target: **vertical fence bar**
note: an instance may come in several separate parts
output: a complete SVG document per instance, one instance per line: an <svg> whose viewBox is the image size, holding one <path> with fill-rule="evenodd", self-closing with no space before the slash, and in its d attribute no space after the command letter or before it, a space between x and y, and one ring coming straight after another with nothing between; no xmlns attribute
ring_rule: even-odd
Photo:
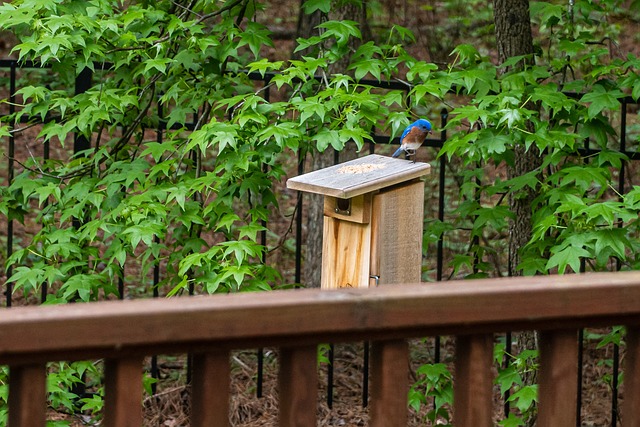
<svg viewBox="0 0 640 427"><path fill-rule="evenodd" d="M10 93L9 97L10 101L9 106L9 115L15 114L16 96L15 98L16 86L16 62L12 61L10 69ZM8 170L8 186L12 183L14 176L15 139L12 132L9 137L8 146L8 162L7 166ZM11 258L13 251L13 221L11 218L7 218L7 259ZM12 291L13 287L12 283L7 281L6 284L5 294L6 298L6 306L11 308L12 302ZM7 280L11 277L13 269L12 265L8 265L6 269Z"/></svg>
<svg viewBox="0 0 640 427"><path fill-rule="evenodd" d="M41 284L41 289L40 298L42 303L46 302L48 291L48 287L49 283L46 281ZM43 144L43 158L46 162L50 157L50 141L46 140ZM44 208L48 207L48 201L45 201Z"/></svg>
<svg viewBox="0 0 640 427"><path fill-rule="evenodd" d="M539 398L539 413L537 423L538 427L564 427L576 424L577 404L578 399L576 395L578 374L577 358L578 348L577 330L572 329L568 330L546 331L540 332L540 361L538 394Z"/></svg>
<svg viewBox="0 0 640 427"><path fill-rule="evenodd" d="M257 377L256 394L259 399L263 396L263 385L264 363L264 349L260 347L257 351ZM263 251L261 255L261 262L264 266L266 264L267 230L266 231L267 223L263 218L260 223L263 228L260 233L260 243L263 248ZM268 77L264 82L264 86L266 89L264 92L264 98L267 102L270 101L270 90L268 86L270 77ZM262 172L266 174L268 171L268 166L266 163L262 165Z"/></svg>
<svg viewBox="0 0 640 427"><path fill-rule="evenodd" d="M164 140L164 134L167 122L164 119L164 110L161 103L157 102L158 126L156 129L156 142L162 144ZM154 260L153 275L152 298L159 298L160 268L160 258ZM153 379L159 379L158 355L151 355L151 361L150 374ZM151 391L154 396L157 391L157 382L154 381L151 385ZM154 240L154 244L159 244L159 238L155 235ZM158 101L159 101L161 95L158 95Z"/></svg>
<svg viewBox="0 0 640 427"><path fill-rule="evenodd" d="M332 408L333 404L334 384L334 373L335 349L335 345L330 343L328 351L327 377L327 393L326 400L328 408Z"/></svg>
<svg viewBox="0 0 640 427"><path fill-rule="evenodd" d="M35 364L37 365L14 366L10 366L9 383L9 396L8 400L9 408L9 414L8 425L11 427L43 427L46 423L46 369L45 364Z"/></svg>
<svg viewBox="0 0 640 427"><path fill-rule="evenodd" d="M221 351L215 353L195 354L193 358L193 366L194 376L191 391L191 427L201 427L217 426L224 427L229 425L230 366L228 351Z"/></svg>
<svg viewBox="0 0 640 427"><path fill-rule="evenodd" d="M370 412L370 427L395 427L406 426L408 414L407 405L407 395L409 387L408 371L409 351L408 343L403 340L394 340L390 341L376 341L371 343L371 370L372 382Z"/></svg>
<svg viewBox="0 0 640 427"><path fill-rule="evenodd" d="M362 401L362 407L365 408L368 406L369 390L369 376L370 368L369 370L370 362L370 344L369 340L364 342L363 359L363 378Z"/></svg>
<svg viewBox="0 0 640 427"><path fill-rule="evenodd" d="M481 334L479 335L465 335L456 337L455 381L454 388L454 426L459 427L492 427L493 379L492 369L493 353L493 334Z"/></svg>
<svg viewBox="0 0 640 427"><path fill-rule="evenodd" d="M280 364L278 378L280 407L279 412L279 427L316 426L317 394L318 382L316 366L317 346L305 346L303 347L284 347L280 349Z"/></svg>
<svg viewBox="0 0 640 427"><path fill-rule="evenodd" d="M104 412L103 427L140 427L142 424L142 358L133 357L118 359L107 359L105 362L105 385Z"/></svg>
<svg viewBox="0 0 640 427"><path fill-rule="evenodd" d="M617 423L619 410L618 397L619 386L618 382L620 359L619 345L614 342L613 345L612 384L611 415L611 426L616 427ZM620 152L624 153L626 150L626 130L627 102L623 99L621 103L620 146ZM625 194L625 184L624 184L626 168L626 161L622 160L618 178L618 201L622 202L622 195ZM616 271L620 271L622 264L620 258L616 258ZM620 218L617 223L618 229L624 226L623 222Z"/></svg>
<svg viewBox="0 0 640 427"><path fill-rule="evenodd" d="M512 333L508 331L505 335L505 354L503 362L503 367L507 369L509 362L512 352ZM504 405L503 407L505 419L509 416L510 410L510 405L509 400L510 394L510 390L507 389L504 394L503 399Z"/></svg>
<svg viewBox="0 0 640 427"><path fill-rule="evenodd" d="M299 191L295 209L296 217L295 219L296 225L295 260L295 268L294 283L299 284L301 283L301 272L302 250L302 206L302 193ZM304 172L304 167L305 155L303 154L303 150L299 150L298 155L298 175L302 175Z"/></svg>
<svg viewBox="0 0 640 427"><path fill-rule="evenodd" d="M441 156L439 163L438 196L438 220L444 223L445 192L446 168L446 156ZM436 249L436 281L440 282L443 278L443 257L444 236L442 233L438 238ZM440 113L441 117L441 125L440 142L442 146L447 138L445 127L447 123L448 115L446 108L443 108ZM441 341L440 337L436 336L434 339L434 362L439 364L441 356L440 353Z"/></svg>
<svg viewBox="0 0 640 427"><path fill-rule="evenodd" d="M77 76L75 80L75 96L83 93L90 89L92 84L92 77L93 75L91 69L85 67ZM86 150L90 148L90 142L88 138L84 135L75 134L74 139L74 146L73 150L76 155L80 152Z"/></svg>

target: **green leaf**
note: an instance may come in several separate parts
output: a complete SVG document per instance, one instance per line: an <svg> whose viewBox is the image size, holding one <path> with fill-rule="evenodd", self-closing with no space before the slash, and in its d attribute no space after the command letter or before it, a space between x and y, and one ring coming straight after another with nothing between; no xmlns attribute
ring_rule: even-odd
<svg viewBox="0 0 640 427"><path fill-rule="evenodd" d="M358 39L362 38L357 22L346 20L340 21L329 21L321 23L318 27L327 30L322 34L324 39L332 37L335 38L338 46L345 45L348 41L350 37L354 37Z"/></svg>
<svg viewBox="0 0 640 427"><path fill-rule="evenodd" d="M508 401L515 403L516 408L522 412L528 410L532 405L534 401L538 401L538 385L528 385L521 388L509 397Z"/></svg>
<svg viewBox="0 0 640 427"><path fill-rule="evenodd" d="M263 25L253 21L248 21L246 30L240 34L240 41L238 44L238 48L244 45L248 45L255 59L259 59L260 49L264 46L273 46L273 42L270 36L271 32Z"/></svg>
<svg viewBox="0 0 640 427"><path fill-rule="evenodd" d="M588 109L588 118L592 119L605 110L617 110L620 106L619 99L625 96L623 92L617 89L612 90L608 90L602 85L594 85L592 91L582 96L580 102L587 104L589 104Z"/></svg>
<svg viewBox="0 0 640 427"><path fill-rule="evenodd" d="M312 140L316 141L317 145L318 152L324 152L330 145L335 147L336 145L340 143L339 134L338 130L331 130L324 128L321 131L312 137Z"/></svg>
<svg viewBox="0 0 640 427"><path fill-rule="evenodd" d="M500 393L503 395L514 386L523 386L523 381L520 373L516 370L515 366L511 365L505 369L499 371L498 375L496 378L496 382L500 387Z"/></svg>
<svg viewBox="0 0 640 427"><path fill-rule="evenodd" d="M512 411L507 418L498 422L498 425L504 427L521 427L525 425L523 418L515 415Z"/></svg>
<svg viewBox="0 0 640 427"><path fill-rule="evenodd" d="M20 287L29 287L33 289L39 289L40 285L44 282L44 276L45 272L42 268L19 266L15 268L15 269L12 275L8 278L7 283L15 283L13 291L17 291Z"/></svg>
<svg viewBox="0 0 640 427"><path fill-rule="evenodd" d="M582 247L572 245L568 245L561 250L557 250L556 247L551 248L552 255L547 263L546 268L548 270L558 267L558 273L563 275L568 265L576 273L580 272L580 262L582 257L587 258L591 256L591 253Z"/></svg>
<svg viewBox="0 0 640 427"><path fill-rule="evenodd" d="M331 0L306 0L303 4L303 9L305 14L311 14L316 11L319 10L324 13L328 13L331 8Z"/></svg>

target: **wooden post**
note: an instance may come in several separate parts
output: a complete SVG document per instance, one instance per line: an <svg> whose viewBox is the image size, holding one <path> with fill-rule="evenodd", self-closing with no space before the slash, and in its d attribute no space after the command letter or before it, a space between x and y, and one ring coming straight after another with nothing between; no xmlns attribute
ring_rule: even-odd
<svg viewBox="0 0 640 427"><path fill-rule="evenodd" d="M286 427L307 427L316 426L317 396L318 383L317 370L317 346L305 346L303 347L284 347L280 349L278 382L279 386L279 426Z"/></svg>
<svg viewBox="0 0 640 427"><path fill-rule="evenodd" d="M374 342L372 346L371 361L371 372L373 385L371 393L370 426L375 427L401 427L406 426L408 413L407 404L407 396L409 389L408 379L409 357L408 343L404 340Z"/></svg>
<svg viewBox="0 0 640 427"><path fill-rule="evenodd" d="M197 427L217 426L224 427L229 425L230 366L228 351L220 351L211 353L195 354L193 360L193 375L191 389L191 427Z"/></svg>
<svg viewBox="0 0 640 427"><path fill-rule="evenodd" d="M429 173L430 165L377 155L371 155L287 180L287 188L325 195L321 288L330 289L347 287L362 288L383 284L421 282L424 185L419 178ZM407 414L408 371L408 345L405 340L372 342L371 397L371 426L406 426ZM284 377L281 389L289 382ZM285 413L284 423L292 413Z"/></svg>
<svg viewBox="0 0 640 427"><path fill-rule="evenodd" d="M454 396L454 425L458 427L493 427L492 417L493 385L492 362L493 358L493 335L488 334L480 335L466 335L458 336L456 340L456 350Z"/></svg>
<svg viewBox="0 0 640 427"><path fill-rule="evenodd" d="M539 402L539 412L537 422L538 427L560 427L576 425L577 398L576 394L578 371L577 361L578 347L577 330L571 329L567 330L541 331L540 336Z"/></svg>
<svg viewBox="0 0 640 427"><path fill-rule="evenodd" d="M46 408L46 370L44 364L33 364L35 365L17 366L11 366L9 377L9 415L8 426L13 427L40 427L46 424L45 410Z"/></svg>
<svg viewBox="0 0 640 427"><path fill-rule="evenodd" d="M104 416L103 425L106 427L138 427L142 425L142 357L129 357L131 358L109 359L105 360L105 385Z"/></svg>
<svg viewBox="0 0 640 427"><path fill-rule="evenodd" d="M640 425L640 327L634 325L627 327L626 340L626 351L624 371L625 378L624 387L624 397L622 415L622 427L634 427Z"/></svg>

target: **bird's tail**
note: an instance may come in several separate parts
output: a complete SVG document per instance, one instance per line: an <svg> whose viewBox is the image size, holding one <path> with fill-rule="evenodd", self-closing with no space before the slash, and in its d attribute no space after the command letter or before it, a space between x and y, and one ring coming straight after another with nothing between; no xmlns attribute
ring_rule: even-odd
<svg viewBox="0 0 640 427"><path fill-rule="evenodd" d="M399 157L402 152L404 152L404 149L401 147L400 147L393 153L392 157L395 158Z"/></svg>

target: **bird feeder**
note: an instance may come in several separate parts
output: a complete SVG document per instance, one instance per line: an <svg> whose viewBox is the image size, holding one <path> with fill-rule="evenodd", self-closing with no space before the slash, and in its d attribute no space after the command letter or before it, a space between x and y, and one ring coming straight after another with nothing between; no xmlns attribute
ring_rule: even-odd
<svg viewBox="0 0 640 427"><path fill-rule="evenodd" d="M327 289L348 287L359 288L392 283L415 283L421 280L424 185L420 178L429 173L431 165L377 155L371 155L295 177L287 181L287 188L311 193L322 194L324 198L323 241L321 287Z"/></svg>

